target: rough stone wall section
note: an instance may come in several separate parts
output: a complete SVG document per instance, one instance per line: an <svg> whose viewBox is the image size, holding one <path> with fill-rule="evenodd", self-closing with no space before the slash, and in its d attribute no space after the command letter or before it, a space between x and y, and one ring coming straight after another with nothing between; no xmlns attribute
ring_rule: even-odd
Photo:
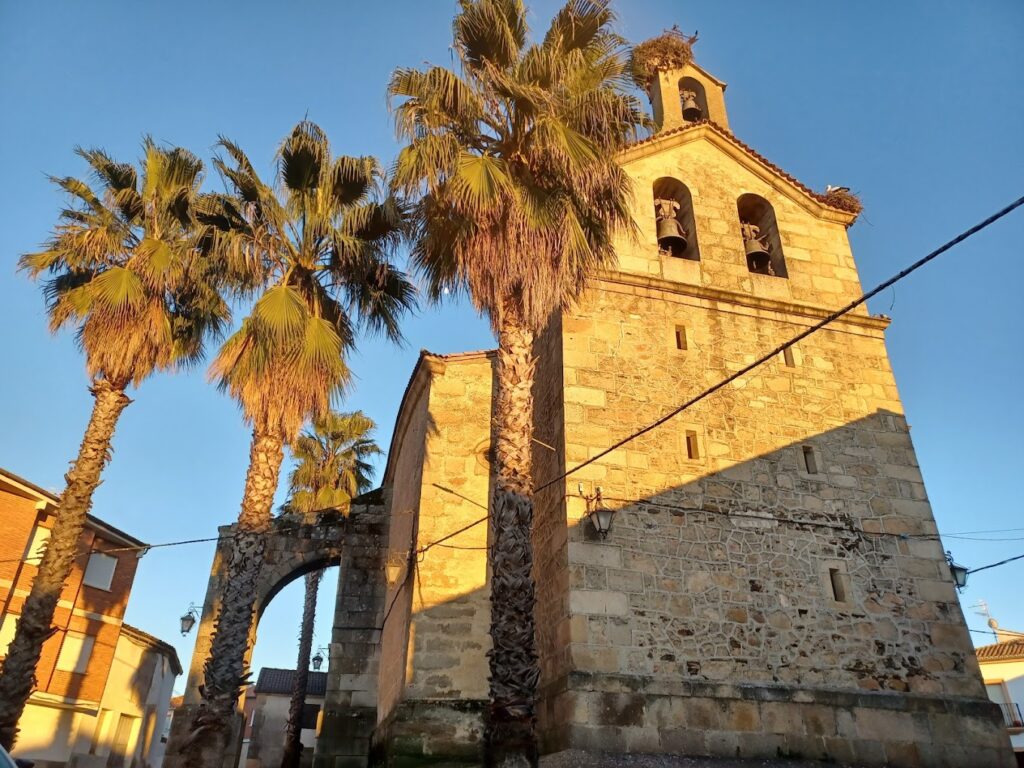
<svg viewBox="0 0 1024 768"><path fill-rule="evenodd" d="M388 455L388 462L383 482L389 511L389 542L388 561L397 572L396 581L387 586L386 607L387 619L383 626L381 653L378 717L383 720L399 705L405 691L411 601L415 583L415 569L409 565L409 552L416 548L417 516L420 500L427 434L432 427L429 414L430 361L422 358L413 374L400 411Z"/></svg>
<svg viewBox="0 0 1024 768"><path fill-rule="evenodd" d="M549 687L560 685L570 669L569 579L565 498L559 483L536 494L534 500L534 576L537 587L536 621L541 669L538 726L543 743L567 714L556 709L557 698ZM542 485L565 470L565 420L563 408L562 343L563 328L561 314L555 313L544 331L538 336L535 346L538 363L534 391L535 415L535 437L533 453L534 486Z"/></svg>
<svg viewBox="0 0 1024 768"><path fill-rule="evenodd" d="M340 575L329 655L328 679L320 731L315 750L313 768L354 768L368 765L372 736L377 724L380 668L381 628L384 619L386 594L385 565L388 548L389 521L385 506L380 504L353 505L346 521L345 543L340 558Z"/></svg>
<svg viewBox="0 0 1024 768"><path fill-rule="evenodd" d="M490 490L491 410L494 359L487 352L438 357L424 353L402 409L411 424L392 445L385 482L391 500L391 558L399 562L410 549L428 548L417 555L407 579L389 589L388 602L398 600L385 626L380 675L381 690L387 692L374 739L379 760L396 765L431 754L476 755L481 733L482 700L487 697L487 664L489 609L487 554L489 535L486 519ZM468 530L433 547L435 542L464 527Z"/></svg>
<svg viewBox="0 0 1024 768"><path fill-rule="evenodd" d="M561 730L548 736L549 747L648 751L702 750L699 754L763 756L766 750L737 733L767 731L785 737L784 749L841 758L840 738L852 738L836 724L809 735L804 722L781 714L771 697L808 696L816 716L839 723L837 711L849 705L813 691L877 692L849 706L885 712L922 696L921 710L959 717L988 763L997 766L1006 754L1005 735L990 711L939 541L884 344L885 323L860 310L767 364L659 428L572 475L560 490L567 496L571 675L550 687L548 707L564 713ZM653 216L640 213L641 243L620 245L620 272L603 276L579 309L563 317L564 457L570 468L755 359L862 291L842 223L818 218L812 203L715 140L653 144L626 161L643 212L654 180L668 175L686 183L693 197L701 261L682 261L657 253ZM774 207L790 278L751 274L746 267L735 199L748 191L762 196ZM705 727L730 734L675 744L664 734L676 728L694 734L691 705L728 710L735 686L768 692L745 723L728 718ZM865 764L917 765L925 758L882 746L884 713L854 717ZM581 480L587 493L600 486L606 502L618 511L608 540L595 541L575 486ZM921 714L926 722L903 739L918 746L942 731L942 717ZM609 715L601 714L605 695L643 693Z"/></svg>

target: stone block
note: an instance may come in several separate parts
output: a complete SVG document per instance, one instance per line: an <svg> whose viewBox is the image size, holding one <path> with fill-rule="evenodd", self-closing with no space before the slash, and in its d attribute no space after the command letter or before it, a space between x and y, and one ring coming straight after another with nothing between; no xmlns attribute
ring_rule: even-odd
<svg viewBox="0 0 1024 768"><path fill-rule="evenodd" d="M568 546L569 558L570 563L578 563L603 566L614 568L620 568L622 564L621 548L604 542L599 543L579 542L571 541Z"/></svg>
<svg viewBox="0 0 1024 768"><path fill-rule="evenodd" d="M785 702L762 702L760 708L762 725L765 731L771 733L793 735L803 735L805 731L803 705Z"/></svg>
<svg viewBox="0 0 1024 768"><path fill-rule="evenodd" d="M618 616L624 616L629 612L628 599L625 593L606 590L571 590L569 604L571 613L586 614L598 614Z"/></svg>

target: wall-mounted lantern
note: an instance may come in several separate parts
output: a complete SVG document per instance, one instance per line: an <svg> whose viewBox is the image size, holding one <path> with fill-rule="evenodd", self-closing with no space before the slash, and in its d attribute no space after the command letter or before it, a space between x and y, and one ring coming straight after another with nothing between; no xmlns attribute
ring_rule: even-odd
<svg viewBox="0 0 1024 768"><path fill-rule="evenodd" d="M321 646L311 660L311 663L314 671L319 671L321 668L325 659L322 650L324 650L322 646Z"/></svg>
<svg viewBox="0 0 1024 768"><path fill-rule="evenodd" d="M385 566L385 573L388 587L392 587L399 583L405 575L410 561L410 556L394 553L389 556Z"/></svg>
<svg viewBox="0 0 1024 768"><path fill-rule="evenodd" d="M951 575L958 590L962 590L966 586L969 572L968 568L955 562L951 553L947 550L946 556Z"/></svg>
<svg viewBox="0 0 1024 768"><path fill-rule="evenodd" d="M610 531L615 513L615 511L603 504L601 487L597 487L594 494L588 495L583 493L582 483L578 488L580 496L585 499L588 518L601 539L606 539Z"/></svg>
<svg viewBox="0 0 1024 768"><path fill-rule="evenodd" d="M180 618L180 624L181 636L187 636L198 620L199 618L199 610L194 604L190 603L188 610Z"/></svg>

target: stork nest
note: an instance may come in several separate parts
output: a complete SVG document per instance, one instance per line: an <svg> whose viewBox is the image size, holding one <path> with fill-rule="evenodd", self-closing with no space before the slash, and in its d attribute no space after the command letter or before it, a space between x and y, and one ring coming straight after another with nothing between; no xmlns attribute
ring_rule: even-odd
<svg viewBox="0 0 1024 768"><path fill-rule="evenodd" d="M860 199L857 195L845 188L832 188L819 195L819 199L823 202L832 207L857 215L861 213L863 209L863 205Z"/></svg>
<svg viewBox="0 0 1024 768"><path fill-rule="evenodd" d="M631 56L631 68L633 79L640 87L649 88L659 70L680 69L693 60L692 46L697 41L697 35L686 36L676 26L661 35L642 42L634 47Z"/></svg>

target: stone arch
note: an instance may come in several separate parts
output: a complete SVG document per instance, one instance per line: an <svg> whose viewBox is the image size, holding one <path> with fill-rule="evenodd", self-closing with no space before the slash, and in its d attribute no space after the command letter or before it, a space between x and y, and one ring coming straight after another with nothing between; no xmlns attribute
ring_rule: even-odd
<svg viewBox="0 0 1024 768"><path fill-rule="evenodd" d="M334 512L322 514L316 523L308 524L282 518L275 519L266 535L264 565L254 602L256 617L250 632L246 657L247 665L255 643L259 620L267 606L287 584L314 570L336 565L341 568L332 631L327 690L317 754L333 765L334 758L361 759L368 755L369 735L376 722L376 670L380 631L373 631L383 621L383 597L386 592L384 561L387 551L386 511L377 492L356 499L347 517ZM220 539L214 557L182 705L174 714L170 743L187 738L192 717L201 700L199 688L212 641L214 618L218 614L225 576L224 567L236 526L219 527ZM225 768L237 767L243 730L240 708L224 760ZM180 757L169 754L165 760L166 768L186 768ZM341 657L341 645L345 647L345 666L333 663ZM366 669L361 675L351 673L357 668Z"/></svg>

